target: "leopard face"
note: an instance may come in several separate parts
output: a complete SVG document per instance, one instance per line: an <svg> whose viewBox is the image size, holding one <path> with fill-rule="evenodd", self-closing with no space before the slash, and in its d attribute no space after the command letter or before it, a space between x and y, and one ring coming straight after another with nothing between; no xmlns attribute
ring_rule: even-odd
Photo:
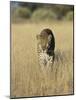
<svg viewBox="0 0 76 100"><path fill-rule="evenodd" d="M47 34L43 36L44 35L39 34L41 35L37 35L37 37L38 45L41 46L41 47L43 51L46 50L48 42L48 38Z"/></svg>

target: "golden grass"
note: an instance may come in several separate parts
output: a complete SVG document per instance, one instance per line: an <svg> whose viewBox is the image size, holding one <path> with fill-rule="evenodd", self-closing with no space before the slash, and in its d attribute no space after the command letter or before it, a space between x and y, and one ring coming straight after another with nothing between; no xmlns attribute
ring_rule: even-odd
<svg viewBox="0 0 76 100"><path fill-rule="evenodd" d="M53 22L51 23L34 23L16 24L12 24L11 29L12 33L12 44L11 51L12 49L11 56L11 97L20 97L36 96L41 96L54 95L58 95L73 94L73 23L71 22ZM38 63L37 52L36 47L37 45L36 34L40 33L42 29L47 28L45 27L52 29L55 37L56 44L55 53L56 57L55 58L55 62L53 68L50 67L49 70L46 70L44 76L40 69L40 67Z"/></svg>

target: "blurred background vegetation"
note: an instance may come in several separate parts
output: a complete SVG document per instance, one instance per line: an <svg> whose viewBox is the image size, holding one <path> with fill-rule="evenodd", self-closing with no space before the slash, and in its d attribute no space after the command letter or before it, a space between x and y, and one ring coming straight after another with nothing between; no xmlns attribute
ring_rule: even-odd
<svg viewBox="0 0 76 100"><path fill-rule="evenodd" d="M27 21L36 22L43 21L58 20L73 20L74 6L70 5L64 5L52 4L48 4L34 3L21 2L17 2L13 1L11 3L11 20L13 23L22 22L29 22Z"/></svg>

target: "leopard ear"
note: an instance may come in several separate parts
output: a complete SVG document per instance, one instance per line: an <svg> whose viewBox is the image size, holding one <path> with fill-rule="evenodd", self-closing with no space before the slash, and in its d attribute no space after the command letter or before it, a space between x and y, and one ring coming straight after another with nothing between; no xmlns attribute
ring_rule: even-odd
<svg viewBox="0 0 76 100"><path fill-rule="evenodd" d="M51 41L52 37L51 33L48 37L48 42Z"/></svg>

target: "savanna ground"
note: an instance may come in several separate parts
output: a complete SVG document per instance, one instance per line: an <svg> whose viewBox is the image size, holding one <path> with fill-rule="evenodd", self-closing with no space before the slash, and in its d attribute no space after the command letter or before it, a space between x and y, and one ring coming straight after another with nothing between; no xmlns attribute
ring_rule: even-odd
<svg viewBox="0 0 76 100"><path fill-rule="evenodd" d="M36 23L12 24L11 27L12 44L11 49L11 54L11 97L19 97L41 96L54 95L58 95L73 94L73 22L69 21L60 21L58 22L54 21L56 22L43 23L45 22ZM40 33L42 29L47 28L48 28L52 29L55 37L56 46L55 49L55 60L54 64L53 69L49 68L50 69L46 70L44 76L40 69L40 67L38 63L37 51L36 49L37 45L36 34Z"/></svg>

